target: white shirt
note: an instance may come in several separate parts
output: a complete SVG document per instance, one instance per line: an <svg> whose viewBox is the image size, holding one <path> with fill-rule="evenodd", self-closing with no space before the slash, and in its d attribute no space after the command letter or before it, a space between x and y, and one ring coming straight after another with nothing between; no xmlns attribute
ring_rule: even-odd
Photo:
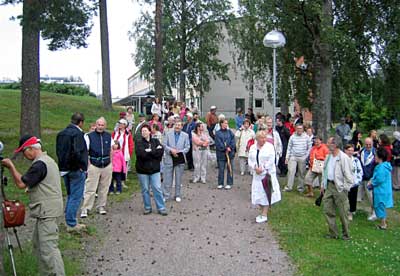
<svg viewBox="0 0 400 276"><path fill-rule="evenodd" d="M333 181L335 176L335 169L336 163L338 159L338 156L334 157L332 154L331 159L330 157L327 167L328 165L328 172L327 176L328 181Z"/></svg>

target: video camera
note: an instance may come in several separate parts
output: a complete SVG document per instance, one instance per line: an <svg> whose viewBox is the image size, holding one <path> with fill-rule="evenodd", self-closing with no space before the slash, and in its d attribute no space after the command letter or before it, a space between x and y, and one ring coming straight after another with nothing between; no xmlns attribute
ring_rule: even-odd
<svg viewBox="0 0 400 276"><path fill-rule="evenodd" d="M0 171L0 179L1 189L3 189L3 185L6 186L7 184L7 179L4 175L4 169L2 165L0 165L1 166ZM0 161L2 161L4 159L2 154L4 149L4 145L0 140Z"/></svg>
<svg viewBox="0 0 400 276"><path fill-rule="evenodd" d="M4 149L4 146L2 142L0 140L0 161L3 160L2 153Z"/></svg>
<svg viewBox="0 0 400 276"><path fill-rule="evenodd" d="M7 186L8 181L6 176L4 176L4 166L0 164L0 176L1 194L2 202L0 202L1 206L1 214L0 219L3 219L3 223L2 225L5 229L7 244L10 256L13 273L14 276L17 276L16 270L12 244L8 232L8 228L13 228L14 233L20 250L22 252L21 245L17 233L16 227L22 225L24 222L25 212L25 208L21 202L7 199L4 192L4 186ZM4 144L0 141L0 162L4 159L2 154L4 149Z"/></svg>

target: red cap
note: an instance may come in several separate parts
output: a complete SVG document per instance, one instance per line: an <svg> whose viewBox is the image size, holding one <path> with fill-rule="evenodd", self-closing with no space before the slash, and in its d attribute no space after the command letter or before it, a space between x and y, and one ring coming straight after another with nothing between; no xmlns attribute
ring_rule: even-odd
<svg viewBox="0 0 400 276"><path fill-rule="evenodd" d="M34 136L30 136L26 135L27 136L24 136L20 139L19 146L14 152L14 153L18 153L22 151L25 148L31 146L35 144L40 143L40 139Z"/></svg>

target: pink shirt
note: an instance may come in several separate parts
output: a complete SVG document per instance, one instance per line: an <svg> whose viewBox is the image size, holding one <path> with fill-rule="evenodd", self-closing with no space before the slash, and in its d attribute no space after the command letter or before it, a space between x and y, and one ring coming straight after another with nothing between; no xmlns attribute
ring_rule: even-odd
<svg viewBox="0 0 400 276"><path fill-rule="evenodd" d="M192 134L192 142L193 150L199 150L203 143L207 141L209 142L209 139L207 134L203 132L201 135L197 135L194 131Z"/></svg>
<svg viewBox="0 0 400 276"><path fill-rule="evenodd" d="M113 150L113 158L112 162L113 172L122 172L126 173L127 171L126 161L125 160L124 155L120 149L116 149L118 150Z"/></svg>

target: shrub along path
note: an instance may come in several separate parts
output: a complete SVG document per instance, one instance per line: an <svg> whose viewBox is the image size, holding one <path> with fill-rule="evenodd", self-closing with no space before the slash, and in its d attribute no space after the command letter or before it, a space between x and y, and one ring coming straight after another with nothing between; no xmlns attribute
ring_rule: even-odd
<svg viewBox="0 0 400 276"><path fill-rule="evenodd" d="M251 208L250 199L251 176L235 176L235 182L232 190L216 190L216 168L209 166L208 184L197 184L189 183L191 172L185 171L182 203L167 202L169 216L163 217L155 213L144 216L141 193L135 193L131 200L115 204L109 208L106 216L96 215L96 224L102 228L103 236L102 242L90 245L86 266L86 275L247 275L294 275L295 269L286 254L281 249L268 224L255 224L256 210ZM153 211L156 210L153 202Z"/></svg>

